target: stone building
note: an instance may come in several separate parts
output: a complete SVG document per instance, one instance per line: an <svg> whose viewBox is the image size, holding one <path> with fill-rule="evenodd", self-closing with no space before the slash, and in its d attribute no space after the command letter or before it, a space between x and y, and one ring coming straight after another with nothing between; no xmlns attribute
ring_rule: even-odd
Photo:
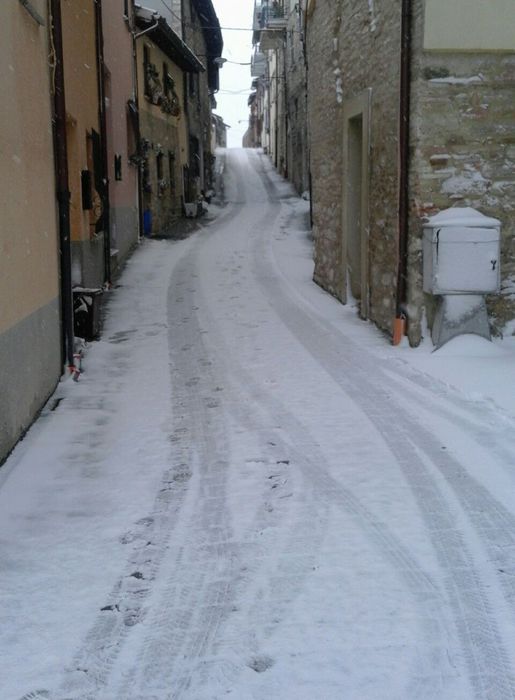
<svg viewBox="0 0 515 700"><path fill-rule="evenodd" d="M211 0L170 0L166 2L159 0L146 0L141 4L158 12L201 62L204 70L189 72L185 86L185 108L188 125L188 162L184 174L185 195L188 202L195 202L202 192L206 192L212 187L214 156L211 144L211 114L216 105L215 95L219 88L219 71L223 42L219 22Z"/></svg>
<svg viewBox="0 0 515 700"><path fill-rule="evenodd" d="M51 54L47 0L34 0L25 7L19 2L0 2L0 57L4 68L1 89L3 107L0 113L0 196L2 203L2 218L0 234L0 464L30 424L57 384L63 364L60 327L59 248L53 153L51 82L47 59Z"/></svg>
<svg viewBox="0 0 515 700"><path fill-rule="evenodd" d="M213 113L212 116L211 148L213 153L215 153L216 148L227 148L227 132L229 125L225 123L221 116Z"/></svg>
<svg viewBox="0 0 515 700"><path fill-rule="evenodd" d="M264 91L260 89L259 79L255 79L252 84L253 92L248 96L249 118L248 128L243 137L242 142L243 147L248 148L261 148L263 144L263 107L260 98Z"/></svg>
<svg viewBox="0 0 515 700"><path fill-rule="evenodd" d="M515 303L510 293L515 267L515 170L514 165L515 109L515 17L512 0L494 0L487 4L479 0L385 0L381 2L310 0L307 7L306 32L308 59L308 118L311 156L313 217L315 244L315 280L344 303L349 292L359 300L361 315L391 333L395 318L407 317L407 333L412 346L421 342L425 316L431 325L434 301L422 292L422 218L451 206L471 206L502 221L502 266L503 294L490 300L491 321L500 328L507 319L514 317Z"/></svg>
<svg viewBox="0 0 515 700"><path fill-rule="evenodd" d="M299 193L309 190L309 153L307 133L307 70L304 27L304 3L291 0L256 0L254 10L253 39L254 51L251 64L252 87L254 91L249 99L250 115L246 143L253 146L261 145L281 174L290 179Z"/></svg>
<svg viewBox="0 0 515 700"><path fill-rule="evenodd" d="M145 234L169 233L178 219L182 218L185 202L191 201L188 197L190 156L189 149L189 123L185 87L191 80L197 80L198 73L204 70L204 66L162 16L146 9L141 8L136 10L136 47L138 86L138 101L142 203Z"/></svg>
<svg viewBox="0 0 515 700"><path fill-rule="evenodd" d="M289 0L285 5L285 11L287 19L286 34L284 49L285 97L287 121L286 126L286 148L287 176L300 194L309 190L309 152L307 126L307 57L305 39L305 2Z"/></svg>
<svg viewBox="0 0 515 700"><path fill-rule="evenodd" d="M220 25L211 0L193 0L183 3L181 18L182 22L182 38L206 68L203 72L189 74L186 88L189 131L189 165L186 186L187 195L190 201L211 189L213 185L215 159L211 144L212 111L216 106L215 95L219 88L219 72L223 43Z"/></svg>

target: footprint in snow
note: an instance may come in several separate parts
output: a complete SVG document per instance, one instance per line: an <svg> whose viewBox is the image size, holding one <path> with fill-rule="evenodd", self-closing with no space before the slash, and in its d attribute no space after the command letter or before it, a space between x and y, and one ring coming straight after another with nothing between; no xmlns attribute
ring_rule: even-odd
<svg viewBox="0 0 515 700"><path fill-rule="evenodd" d="M274 665L274 661L271 657L265 656L260 656L252 659L247 663L248 667L258 673L263 673Z"/></svg>

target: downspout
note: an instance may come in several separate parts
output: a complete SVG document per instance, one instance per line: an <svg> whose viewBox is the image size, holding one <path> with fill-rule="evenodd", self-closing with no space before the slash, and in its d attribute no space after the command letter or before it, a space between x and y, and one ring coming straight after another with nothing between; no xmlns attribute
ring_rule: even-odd
<svg viewBox="0 0 515 700"><path fill-rule="evenodd" d="M107 139L106 107L105 102L105 69L103 49L102 0L95 0L96 47L97 57L97 75L99 110L99 117L102 157L103 183L102 199L103 209L104 251L104 282L109 288L111 284L111 233L109 187L109 175L108 162Z"/></svg>
<svg viewBox="0 0 515 700"><path fill-rule="evenodd" d="M408 264L409 194L409 171L411 84L412 8L411 0L402 0L401 39L400 94L399 162L400 173L399 183L398 229L399 233L398 248L398 263L396 305L396 316L394 321L393 338L393 345L400 344L406 329L407 282Z"/></svg>
<svg viewBox="0 0 515 700"><path fill-rule="evenodd" d="M274 50L275 58L275 74L274 78L275 82L275 115L274 124L275 142L274 146L275 152L274 156L275 166L278 171L279 169L279 100L279 89L278 66L278 53L277 49Z"/></svg>
<svg viewBox="0 0 515 700"><path fill-rule="evenodd" d="M283 43L282 59L283 57L283 97L284 119L284 127L285 131L284 138L284 172L281 174L286 178L288 178L289 168L289 152L288 154L289 144L288 129L289 125L288 112L289 108L288 99L288 89L286 65L286 55L287 43L285 39Z"/></svg>
<svg viewBox="0 0 515 700"><path fill-rule="evenodd" d="M50 0L50 30L54 55L53 93L54 101L53 109L54 123L54 152L56 175L56 188L57 192L60 252L60 276L61 298L62 343L64 360L70 370L75 372L74 359L74 333L71 260L70 195L69 185L66 123L66 114L63 55L62 24L60 5L60 0Z"/></svg>

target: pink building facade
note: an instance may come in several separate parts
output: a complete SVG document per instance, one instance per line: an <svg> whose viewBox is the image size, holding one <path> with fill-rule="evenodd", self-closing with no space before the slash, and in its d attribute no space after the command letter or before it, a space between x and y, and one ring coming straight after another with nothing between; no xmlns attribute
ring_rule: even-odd
<svg viewBox="0 0 515 700"><path fill-rule="evenodd" d="M133 36L131 32L132 20L132 4L121 0L110 0L102 4L104 43L106 113L111 235L111 268L113 272L124 263L133 247L137 244L139 235L138 174L138 169L136 156L138 151L137 119L135 114L136 96L136 80L133 62Z"/></svg>

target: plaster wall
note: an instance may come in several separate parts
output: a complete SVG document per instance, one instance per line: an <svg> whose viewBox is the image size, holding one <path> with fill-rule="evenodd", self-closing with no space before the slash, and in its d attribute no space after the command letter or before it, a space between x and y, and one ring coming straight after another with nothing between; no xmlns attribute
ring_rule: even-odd
<svg viewBox="0 0 515 700"><path fill-rule="evenodd" d="M512 0L453 0L425 0L424 49L440 51L491 51L511 52L515 51L515 8Z"/></svg>
<svg viewBox="0 0 515 700"><path fill-rule="evenodd" d="M2 67L0 92L3 108L0 112L0 200L3 204L0 233L0 464L32 422L57 383L61 372L61 354L59 298L58 240L52 132L47 4L44 0L33 0L33 5L46 24L41 27L18 2L0 2L0 60Z"/></svg>
<svg viewBox="0 0 515 700"><path fill-rule="evenodd" d="M57 385L61 372L61 360L59 322L59 300L55 299L35 310L0 334L0 366L2 370L0 374L0 464L17 442L30 426Z"/></svg>
<svg viewBox="0 0 515 700"><path fill-rule="evenodd" d="M0 112L0 199L2 203L2 216L0 227L0 333L19 322L23 318L49 303L58 296L58 241L52 130L50 78L48 64L49 47L47 28L39 26L19 3L5 2L0 4L0 58L2 69L0 92L3 108ZM33 5L46 19L46 2L40 0Z"/></svg>
<svg viewBox="0 0 515 700"><path fill-rule="evenodd" d="M94 193L94 210L82 210L82 197L81 170L94 170L91 154L91 134L93 130L100 135L95 18L95 0L67 0L61 3L63 34L64 75L67 118L67 136L70 197L70 213L72 252L72 277L74 285L89 287L101 287L104 281L103 250L103 233L95 233L95 224L101 212L99 197Z"/></svg>
<svg viewBox="0 0 515 700"><path fill-rule="evenodd" d="M111 0L102 4L104 43L104 58L107 76L106 85L106 112L108 136L108 167L111 225L111 248L116 251L112 261L121 266L137 242L139 232L137 167L129 162L129 156L135 152L136 145L128 113L127 102L135 96L135 68L133 64L133 41L128 25L123 16L124 0ZM115 156L121 156L121 180L115 177ZM130 143L133 149L129 153Z"/></svg>

